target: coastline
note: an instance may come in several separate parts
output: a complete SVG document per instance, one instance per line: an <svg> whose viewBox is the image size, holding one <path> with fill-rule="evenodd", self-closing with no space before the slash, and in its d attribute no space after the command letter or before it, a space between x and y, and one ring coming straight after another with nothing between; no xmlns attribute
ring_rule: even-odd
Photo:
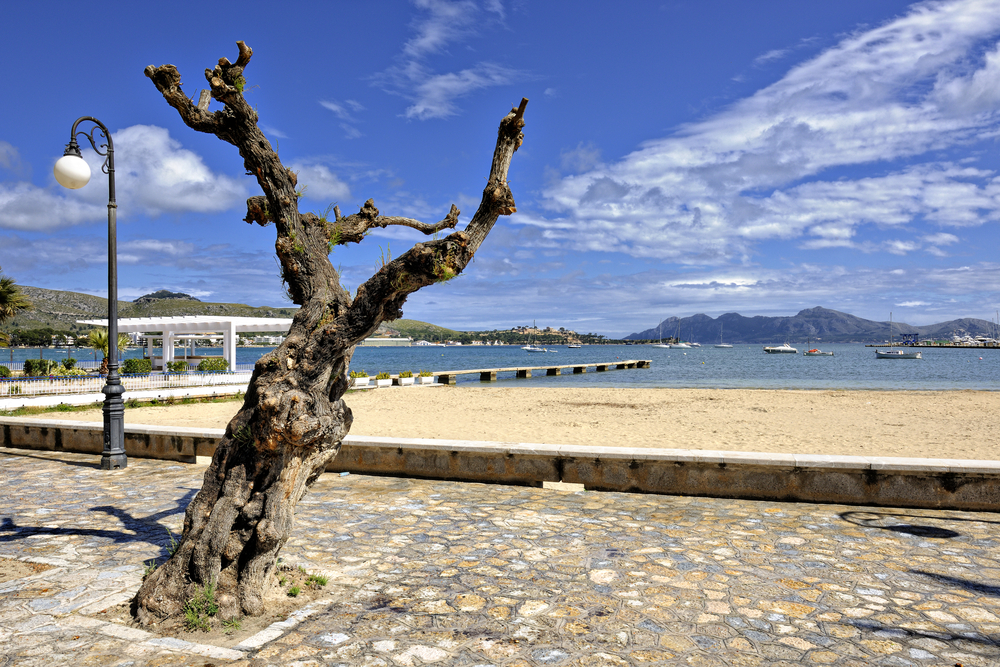
<svg viewBox="0 0 1000 667"><path fill-rule="evenodd" d="M547 388L441 387L397 388L351 393L344 398L354 413L353 435L515 442L596 446L741 451L801 454L880 456L989 460L1000 460L1000 438L994 417L1000 410L1000 392L968 390L926 391L846 390ZM147 406L126 409L126 423L224 428L241 404L234 402ZM37 417L81 421L102 421L101 409L69 413L53 411Z"/></svg>

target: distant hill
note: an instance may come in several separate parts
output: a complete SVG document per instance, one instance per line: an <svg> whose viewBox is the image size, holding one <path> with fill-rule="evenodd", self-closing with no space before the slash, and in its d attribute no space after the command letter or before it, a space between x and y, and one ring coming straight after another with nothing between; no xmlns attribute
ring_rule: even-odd
<svg viewBox="0 0 1000 667"><path fill-rule="evenodd" d="M185 293L173 292L165 290L158 290L158 291L148 294L133 300L133 303L140 304L150 303L156 300L163 299L178 299L196 301L200 302L200 300Z"/></svg>
<svg viewBox="0 0 1000 667"><path fill-rule="evenodd" d="M808 339L832 342L881 342L889 338L889 321L870 321L846 313L820 307L800 311L796 316L762 316L746 317L733 312L714 318L701 314L683 318L670 317L652 328L625 336L627 340L655 340L659 338L672 338L679 332L681 340L712 344L719 342L720 329L726 343L757 343L804 342ZM893 321L892 329L895 337L902 333L916 333L922 339L949 339L953 334L993 336L997 327L987 320L964 318L926 326L915 326Z"/></svg>
<svg viewBox="0 0 1000 667"><path fill-rule="evenodd" d="M51 290L28 286L19 286L35 306L34 310L21 314L7 322L7 328L30 329L48 327L59 330L80 331L90 330L91 326L76 324L77 319L105 319L107 315L107 302L105 298L73 292ZM195 315L213 315L288 318L292 318L298 309L294 306L278 308L265 306L257 307L241 304L203 302L181 293L161 291L139 298L134 302L118 301L118 310L120 318ZM158 297L162 293L175 296Z"/></svg>

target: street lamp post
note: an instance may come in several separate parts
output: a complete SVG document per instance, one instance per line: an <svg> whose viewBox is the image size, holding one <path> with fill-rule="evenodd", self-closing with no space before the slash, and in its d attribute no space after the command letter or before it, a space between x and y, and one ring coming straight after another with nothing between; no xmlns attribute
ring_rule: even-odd
<svg viewBox="0 0 1000 667"><path fill-rule="evenodd" d="M95 118L84 116L75 121L71 130L71 139L62 157L55 163L54 176L60 184L71 189L80 189L88 183L91 173L89 165L83 160L76 138L80 135L85 136L97 154L106 157L101 170L109 176L108 231L108 375L102 392L105 396L103 407L103 450L101 462L102 469L118 469L127 467L127 458L124 446L124 390L119 375L118 338L116 235L116 209L113 143L110 132L105 125ZM89 132L77 131L78 124L90 120L95 126ZM105 143L99 147L98 142L102 136ZM96 141L94 135L98 130L100 135Z"/></svg>

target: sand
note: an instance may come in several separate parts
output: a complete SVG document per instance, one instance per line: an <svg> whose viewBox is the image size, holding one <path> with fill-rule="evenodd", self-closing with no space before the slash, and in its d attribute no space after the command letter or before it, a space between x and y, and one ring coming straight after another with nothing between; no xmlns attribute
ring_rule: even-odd
<svg viewBox="0 0 1000 667"><path fill-rule="evenodd" d="M394 388L351 393L345 399L355 415L351 434L360 435L623 447L632 447L993 460L1000 459L997 416L1000 412L1000 392L972 391L882 391L558 388L474 388L445 386ZM234 402L127 408L126 423L223 428L241 404ZM70 413L53 412L47 418L102 421L100 409Z"/></svg>

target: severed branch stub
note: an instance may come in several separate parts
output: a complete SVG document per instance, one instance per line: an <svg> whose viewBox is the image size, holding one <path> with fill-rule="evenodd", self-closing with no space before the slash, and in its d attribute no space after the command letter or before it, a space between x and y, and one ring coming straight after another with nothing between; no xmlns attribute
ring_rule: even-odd
<svg viewBox="0 0 1000 667"><path fill-rule="evenodd" d="M289 295L299 307L284 343L257 361L242 407L230 422L206 472L201 489L187 507L181 541L170 558L146 578L133 601L133 612L143 625L182 614L185 602L204 586L215 585L221 619L264 614L266 593L275 585L274 565L293 528L295 505L339 451L354 419L343 397L349 386L349 367L355 345L375 332L381 322L398 318L408 296L423 287L454 278L464 270L500 216L517 211L506 177L513 157L523 140L525 99L501 119L490 171L480 204L465 230L456 230L460 210L453 205L441 222L427 223L401 216L383 216L370 199L354 214L343 217L335 206L333 218L299 211L295 173L285 167L257 124L257 112L244 100L245 74L254 53L244 42L236 42L240 53L234 64L222 57L214 68L205 70L212 98L223 107L210 113L204 95L197 104L182 91L180 74L173 65L147 66L145 74L189 128L216 136L238 148L246 173L255 178L262 194L248 198L245 222L275 228L275 250ZM419 243L380 268L351 295L343 288L328 255L333 246L361 242L370 230L392 226L408 227L427 235L450 229L448 236Z"/></svg>

